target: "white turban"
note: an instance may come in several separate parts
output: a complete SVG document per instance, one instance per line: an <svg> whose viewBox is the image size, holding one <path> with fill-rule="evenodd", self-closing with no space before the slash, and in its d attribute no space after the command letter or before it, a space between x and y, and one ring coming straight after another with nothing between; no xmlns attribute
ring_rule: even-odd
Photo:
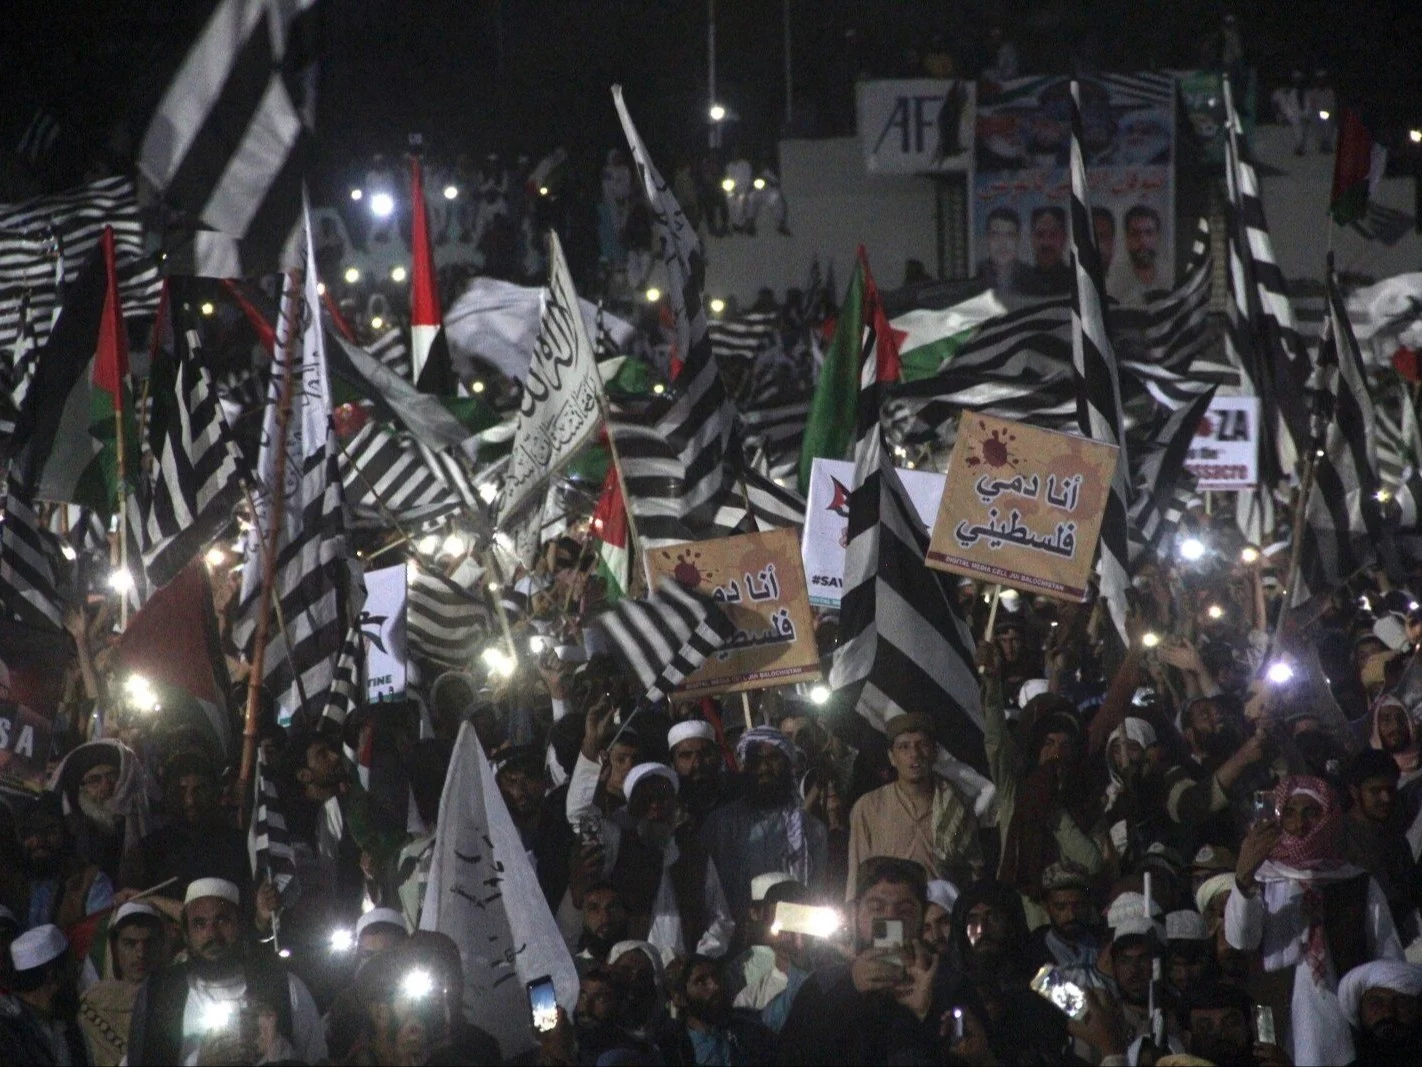
<svg viewBox="0 0 1422 1067"><path fill-rule="evenodd" d="M1407 996L1417 996L1422 993L1422 966L1387 959L1362 964L1349 971L1339 983L1338 997L1343 1014L1353 1027L1359 1027L1359 1010L1362 998L1370 989L1381 988L1392 990Z"/></svg>
<svg viewBox="0 0 1422 1067"><path fill-rule="evenodd" d="M929 881L927 885L927 896L930 903L936 904L946 912L951 913L960 892L955 884L946 880L938 879Z"/></svg>
<svg viewBox="0 0 1422 1067"><path fill-rule="evenodd" d="M648 776L658 776L667 780L672 786L674 793L679 790L679 779L672 769L664 764L652 762L635 765L627 774L624 780L623 789L624 795L630 800L638 783Z"/></svg>
<svg viewBox="0 0 1422 1067"><path fill-rule="evenodd" d="M686 720L673 725L670 729L667 736L668 751L673 751L677 745L684 741L692 739L703 739L714 743L716 739L715 731L711 724L703 720Z"/></svg>
<svg viewBox="0 0 1422 1067"><path fill-rule="evenodd" d="M1210 903L1218 894L1231 892L1235 886L1235 872L1227 872L1212 876L1204 881L1196 891L1195 898L1197 909L1203 916L1206 912Z"/></svg>

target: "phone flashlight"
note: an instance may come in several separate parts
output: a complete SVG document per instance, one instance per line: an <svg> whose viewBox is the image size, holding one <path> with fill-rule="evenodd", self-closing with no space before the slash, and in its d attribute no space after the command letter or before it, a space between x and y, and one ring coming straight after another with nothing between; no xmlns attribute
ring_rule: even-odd
<svg viewBox="0 0 1422 1067"><path fill-rule="evenodd" d="M1260 554L1259 550L1253 546L1245 546L1241 552L1241 561L1246 564L1252 564L1258 561Z"/></svg>
<svg viewBox="0 0 1422 1067"><path fill-rule="evenodd" d="M351 930L344 928L338 928L332 931L329 941L331 951L338 953L348 952L355 947L355 938Z"/></svg>
<svg viewBox="0 0 1422 1067"><path fill-rule="evenodd" d="M435 984L432 975L425 969L416 969L407 973L402 980L401 985L402 991L407 998L416 1000L425 998L433 992Z"/></svg>
<svg viewBox="0 0 1422 1067"><path fill-rule="evenodd" d="M952 1012L953 1018L954 1040L961 1041L964 1036L964 1031L963 1010L959 1007L955 1007Z"/></svg>
<svg viewBox="0 0 1422 1067"><path fill-rule="evenodd" d="M1207 614L1210 619L1217 620L1223 618L1225 612L1222 606L1215 604L1211 604L1207 609Z"/></svg>
<svg viewBox="0 0 1422 1067"><path fill-rule="evenodd" d="M1178 549L1180 557L1187 562L1196 562L1204 557L1206 550L1204 543L1199 538L1191 537L1181 541Z"/></svg>
<svg viewBox="0 0 1422 1067"><path fill-rule="evenodd" d="M1160 644L1161 640L1160 636L1153 632L1145 632L1141 638L1141 643L1144 648L1149 649L1154 649Z"/></svg>
<svg viewBox="0 0 1422 1067"><path fill-rule="evenodd" d="M1294 678L1295 674L1294 669L1285 661L1275 661L1266 669L1266 678L1272 684L1278 686L1286 684Z"/></svg>

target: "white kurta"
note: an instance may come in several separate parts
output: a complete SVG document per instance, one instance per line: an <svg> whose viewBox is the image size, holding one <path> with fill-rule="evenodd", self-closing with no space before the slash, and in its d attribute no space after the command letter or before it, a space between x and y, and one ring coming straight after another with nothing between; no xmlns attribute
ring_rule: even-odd
<svg viewBox="0 0 1422 1067"><path fill-rule="evenodd" d="M735 927L714 860L708 855L705 867L704 896L708 925L695 947L685 946L681 920L669 868L681 857L676 841L670 841L663 851L663 872L653 904L652 921L646 940L660 952L665 964L694 950L698 954L719 958L728 951ZM604 816L593 801L601 768L580 753L568 789L566 811L570 824L576 829L583 818L598 818L604 844L603 875L610 876L615 866L624 832L633 832L616 818ZM575 944L582 931L581 913L572 905L570 893L565 895L557 916L558 925L571 946Z"/></svg>
<svg viewBox="0 0 1422 1067"><path fill-rule="evenodd" d="M1273 972L1295 967L1291 1007L1293 1047L1288 1050L1295 1064L1338 1065L1351 1063L1355 1055L1348 1022L1343 1016L1336 993L1339 978L1327 947L1323 981L1316 980L1305 959L1308 924L1303 913L1303 896L1310 879L1318 876L1266 861L1255 878L1261 885L1253 896L1246 896L1234 887L1227 902L1224 919L1226 939L1231 946L1244 952L1262 948L1264 969ZM1385 896L1375 879L1369 879L1365 924L1370 957L1402 960L1404 955ZM1347 867L1328 874L1327 881L1336 882L1363 873L1357 868Z"/></svg>

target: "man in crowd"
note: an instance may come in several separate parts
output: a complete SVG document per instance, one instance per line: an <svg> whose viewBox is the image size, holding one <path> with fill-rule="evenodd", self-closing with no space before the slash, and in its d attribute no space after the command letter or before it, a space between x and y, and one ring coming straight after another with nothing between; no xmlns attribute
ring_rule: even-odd
<svg viewBox="0 0 1422 1067"><path fill-rule="evenodd" d="M66 927L107 908L113 903L114 888L110 879L96 864L84 863L74 852L57 796L46 793L19 819L19 834L24 853L27 908L24 925L30 929L50 923Z"/></svg>
<svg viewBox="0 0 1422 1067"><path fill-rule="evenodd" d="M220 878L199 878L189 884L182 910L182 928L188 959L152 977L139 992L134 1005L129 1041L129 1063L188 1063L196 1058L236 1053L258 1059L299 1059L313 1064L326 1056L325 1036L315 1004L305 985L265 955L248 951L244 941L237 886ZM267 1024L253 1027L242 1024L246 1017L267 1018Z"/></svg>
<svg viewBox="0 0 1422 1067"><path fill-rule="evenodd" d="M751 1065L769 1063L774 1045L774 1037L762 1024L734 1013L721 977L722 961L698 955L691 955L674 963L668 972L668 990L682 1026L682 1045L689 1046L690 1056L683 1056L682 1061L699 1065Z"/></svg>
<svg viewBox="0 0 1422 1067"><path fill-rule="evenodd" d="M9 995L0 995L0 1063L41 1067L85 1067L90 1061L85 1040L74 1018L77 997L66 938L56 925L44 924L17 937L9 947L13 973L8 981Z"/></svg>
<svg viewBox="0 0 1422 1067"><path fill-rule="evenodd" d="M849 860L851 877L845 893L854 894L854 875L859 864L870 856L893 856L918 862L932 877L965 884L981 870L983 860L977 818L950 782L934 772L939 750L930 716L915 712L895 717L888 722L889 758L896 773L896 780L861 797L852 810Z"/></svg>
<svg viewBox="0 0 1422 1067"><path fill-rule="evenodd" d="M1023 279L1022 290L1024 294L1034 296L1062 295L1070 290L1072 280L1071 269L1066 260L1068 233L1065 211L1061 207L1050 205L1034 208L1030 217L1030 232L1034 263Z"/></svg>
<svg viewBox="0 0 1422 1067"><path fill-rule="evenodd" d="M1047 925L1036 929L1031 936L1039 947L1041 957L1059 966L1093 967L1097 956L1098 942L1093 926L1097 917L1090 895L1090 880L1085 870L1069 861L1062 861L1048 867L1043 873L1041 902L1049 921Z"/></svg>
<svg viewBox="0 0 1422 1067"><path fill-rule="evenodd" d="M576 839L559 806L549 803L544 754L536 745L505 749L493 757L497 784L548 899L560 899L569 879L569 855Z"/></svg>
<svg viewBox="0 0 1422 1067"><path fill-rule="evenodd" d="M737 743L736 754L746 783L739 799L714 811L704 822L700 837L718 870L734 917L745 917L750 903L751 882L756 875L784 871L813 890L819 886L827 860L827 830L821 821L803 810L798 793L797 748L779 731L765 726L746 730Z"/></svg>
<svg viewBox="0 0 1422 1067"><path fill-rule="evenodd" d="M116 1067L126 1054L133 1007L139 990L147 979L168 965L167 930L164 918L153 906L131 901L119 907L109 925L108 936L109 946L108 961L114 973L86 989L79 1004L78 1022L89 1045L95 1067Z"/></svg>
<svg viewBox="0 0 1422 1067"><path fill-rule="evenodd" d="M680 779L679 802L686 819L697 832L708 813L726 799L724 792L723 760L714 729L710 723L697 719L688 719L673 725L668 732L667 741L671 765Z"/></svg>
<svg viewBox="0 0 1422 1067"><path fill-rule="evenodd" d="M614 945L629 938L629 918L621 889L608 879L594 882L582 892L581 931L571 944L577 951L576 960L594 963L606 963L608 954Z"/></svg>
<svg viewBox="0 0 1422 1067"><path fill-rule="evenodd" d="M1348 861L1373 875L1388 901L1394 922L1404 944L1410 943L1418 932L1417 909L1422 900L1422 875L1403 830L1397 790L1399 775L1396 763L1390 755L1377 749L1367 748L1354 755L1345 769L1344 780L1352 803L1345 820L1343 854Z"/></svg>
<svg viewBox="0 0 1422 1067"><path fill-rule="evenodd" d="M136 756L128 747L115 740L99 740L80 745L67 756L57 773L58 789L63 801L67 827L77 855L84 862L96 865L115 883L120 878L120 867L126 853L136 847L147 828L148 805L143 772Z"/></svg>
<svg viewBox="0 0 1422 1067"><path fill-rule="evenodd" d="M1416 1062L1419 1041L1422 1037L1422 974L1422 967L1394 960L1377 960L1359 965L1345 974L1339 984L1338 996L1343 1015L1351 1027L1357 1064L1403 1064Z"/></svg>

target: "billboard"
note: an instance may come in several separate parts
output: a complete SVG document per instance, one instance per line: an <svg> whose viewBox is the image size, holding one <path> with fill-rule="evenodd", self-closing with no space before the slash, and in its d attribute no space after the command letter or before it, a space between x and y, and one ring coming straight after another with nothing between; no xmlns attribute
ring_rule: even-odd
<svg viewBox="0 0 1422 1067"><path fill-rule="evenodd" d="M953 79L908 79L858 82L857 89L857 127L865 158L866 170L871 174L916 174L967 170L971 163L975 88L972 82Z"/></svg>
<svg viewBox="0 0 1422 1067"><path fill-rule="evenodd" d="M989 95L986 88L977 101L971 205L972 254L975 274L990 280L1000 298L1019 301L1070 294L1069 213L1070 78L1053 76L1018 79L1002 83ZM1107 294L1122 304L1141 304L1148 293L1171 289L1174 283L1175 245L1175 83L1170 73L1088 75L1080 80L1084 151L1096 239L1101 250Z"/></svg>

